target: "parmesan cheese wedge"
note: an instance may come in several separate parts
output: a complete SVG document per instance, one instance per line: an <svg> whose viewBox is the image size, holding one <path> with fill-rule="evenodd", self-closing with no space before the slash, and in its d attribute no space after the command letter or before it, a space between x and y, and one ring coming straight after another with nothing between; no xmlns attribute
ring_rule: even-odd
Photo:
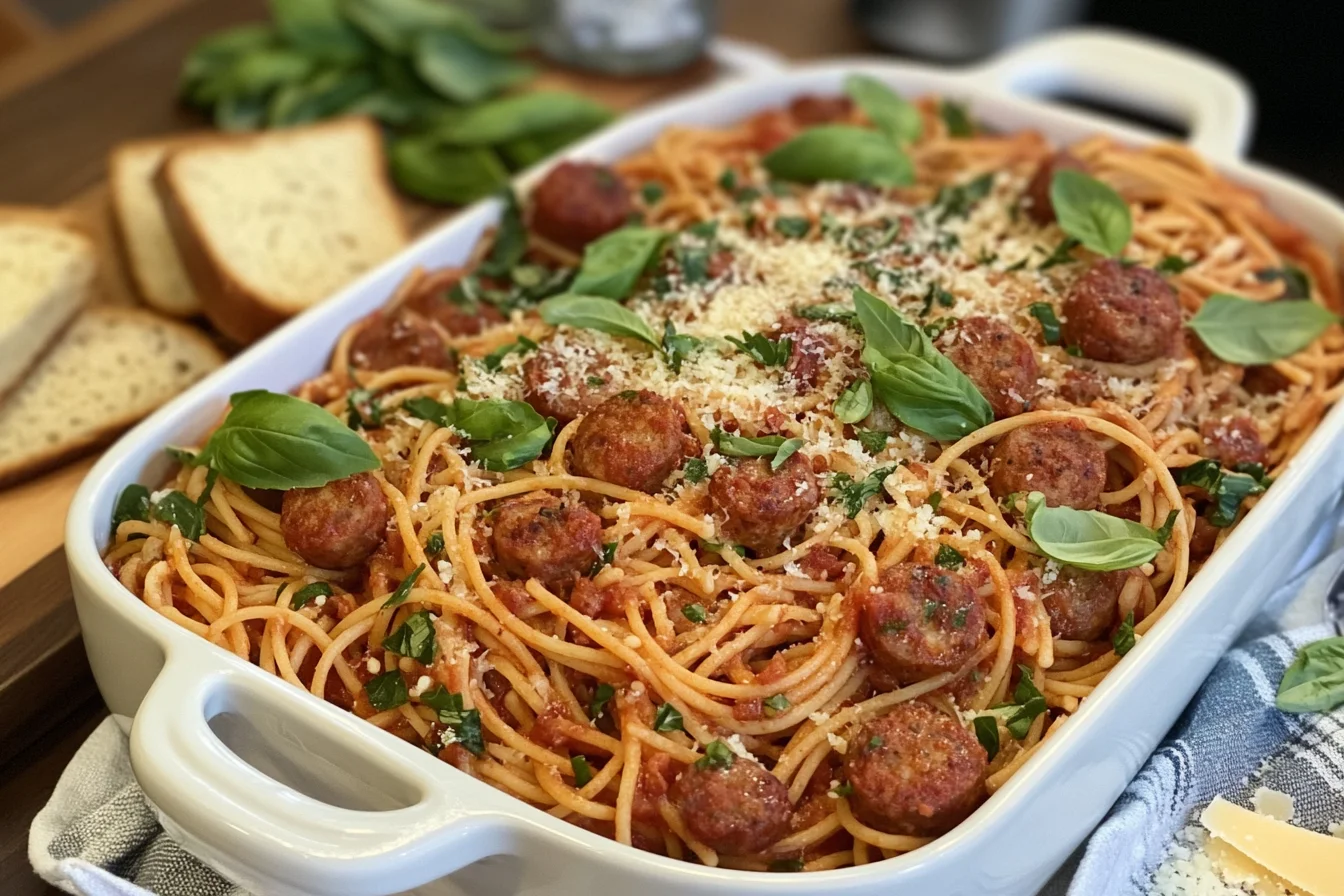
<svg viewBox="0 0 1344 896"><path fill-rule="evenodd" d="M1344 840L1303 829L1256 813L1217 797L1200 815L1200 822L1214 836L1230 845L1249 859L1311 896L1344 896Z"/></svg>

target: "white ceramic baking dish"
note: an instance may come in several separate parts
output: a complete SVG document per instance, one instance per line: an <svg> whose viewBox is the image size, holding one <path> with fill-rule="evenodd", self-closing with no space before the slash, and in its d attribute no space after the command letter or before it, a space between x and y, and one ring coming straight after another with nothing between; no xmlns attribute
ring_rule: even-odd
<svg viewBox="0 0 1344 896"><path fill-rule="evenodd" d="M467 210L324 305L276 332L143 423L108 451L80 488L69 518L66 547L77 606L93 673L112 712L129 718L135 774L172 835L226 875L259 894L380 894L417 888L446 893L533 893L944 894L1024 893L1040 885L1100 819L1272 586L1283 578L1338 495L1344 467L1330 457L1344 426L1344 409L1336 407L1283 476L1150 636L1144 639L1032 762L956 830L910 855L861 867L811 874L756 874L700 867L629 849L540 812L248 664L162 618L122 589L100 562L114 499L127 482L157 483L167 467L162 445L194 441L220 414L230 393L247 388L289 389L322 369L342 328L384 302L411 267L459 263L500 210L493 200ZM970 102L977 117L999 129L1035 128L1064 143L1101 131L1138 144L1155 139L1152 133L1027 97L1063 89L1187 124L1191 142L1234 179L1266 194L1278 212L1330 247L1344 243L1344 210L1333 200L1291 179L1239 161L1250 124L1251 98L1236 77L1204 59L1132 37L1096 31L1057 34L970 70L945 70L866 59L801 68L694 93L624 119L566 155L612 161L645 145L667 124L723 125L804 92L839 93L844 75L858 69L883 79L908 96L933 91Z"/></svg>

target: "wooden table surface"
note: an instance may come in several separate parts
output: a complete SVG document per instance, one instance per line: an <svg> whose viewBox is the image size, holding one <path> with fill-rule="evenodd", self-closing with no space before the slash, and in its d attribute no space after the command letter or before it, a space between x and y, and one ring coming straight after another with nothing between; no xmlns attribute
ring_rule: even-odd
<svg viewBox="0 0 1344 896"><path fill-rule="evenodd" d="M201 121L173 101L179 66L190 47L204 35L226 26L265 17L266 0L119 0L61 33L45 37L38 47L0 60L0 204L24 203L72 207L104 239L103 301L135 302L115 248L103 182L108 151L122 140L200 127ZM45 802L70 757L106 713L84 661L60 544L71 493L96 458L87 458L0 495L0 721L0 773L0 893L16 896L58 893L34 876L27 861L27 833L32 817ZM721 0L721 32L759 42L795 58L859 51L866 45L844 14L844 0ZM567 73L548 74L547 79L582 89L619 108L628 108L703 80L711 74L704 68L664 78L614 83Z"/></svg>

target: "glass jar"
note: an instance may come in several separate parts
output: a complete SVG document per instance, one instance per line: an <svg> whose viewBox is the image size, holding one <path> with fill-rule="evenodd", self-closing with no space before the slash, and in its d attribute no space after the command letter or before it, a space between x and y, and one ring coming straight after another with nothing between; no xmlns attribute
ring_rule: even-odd
<svg viewBox="0 0 1344 896"><path fill-rule="evenodd" d="M703 53L715 27L716 3L712 0L533 0L533 27L537 45L549 57L565 65L617 75L640 75L666 72L689 64Z"/></svg>

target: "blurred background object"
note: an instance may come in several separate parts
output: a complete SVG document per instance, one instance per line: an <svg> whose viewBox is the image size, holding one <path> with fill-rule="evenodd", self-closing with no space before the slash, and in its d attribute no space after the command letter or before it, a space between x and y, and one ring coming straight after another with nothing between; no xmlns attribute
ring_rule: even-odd
<svg viewBox="0 0 1344 896"><path fill-rule="evenodd" d="M689 64L702 54L715 26L715 0L533 0L533 29L539 48L555 61L580 68L620 75L662 73Z"/></svg>
<svg viewBox="0 0 1344 896"><path fill-rule="evenodd" d="M975 60L1046 31L1077 23L1086 9L1086 0L851 0L851 14L868 36L879 46L892 51L925 59L958 62Z"/></svg>

